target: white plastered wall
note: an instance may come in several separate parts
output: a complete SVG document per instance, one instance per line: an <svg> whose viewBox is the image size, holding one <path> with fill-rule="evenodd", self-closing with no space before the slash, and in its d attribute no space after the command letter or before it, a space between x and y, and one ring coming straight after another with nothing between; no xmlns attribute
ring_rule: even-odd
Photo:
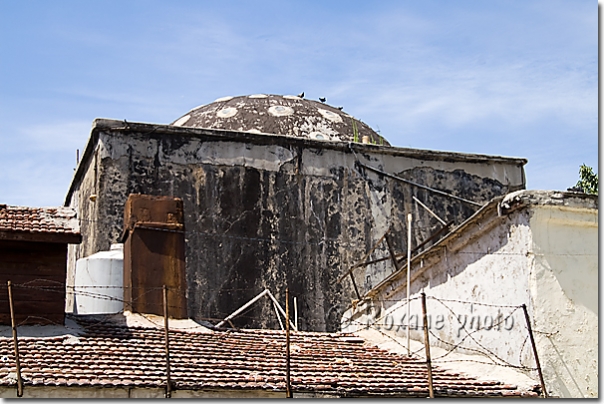
<svg viewBox="0 0 604 404"><path fill-rule="evenodd" d="M545 379L546 385L562 397L598 397L598 212L594 209L574 209L552 206L535 206L530 222L533 244L534 264L530 279L531 298L533 303L535 336Z"/></svg>
<svg viewBox="0 0 604 404"><path fill-rule="evenodd" d="M427 297L431 345L448 349L455 346L455 353L477 354L473 349L510 365L534 368L535 364L522 310L497 306L526 304L533 328L547 390L556 397L598 397L598 258L597 210L535 204L515 211L504 217L497 217L495 213L474 222L455 238L440 247L437 254L415 261L412 268L410 334L412 339L423 341L420 293L423 288ZM399 337L406 337L407 314L405 277L400 277L384 288L367 303L361 303L344 313L342 331L355 331L366 327ZM454 355L433 358L435 364L445 366ZM470 360L492 362L484 354ZM526 372L538 384L537 371ZM463 363L457 362L457 368L464 368ZM494 379L498 366L493 366ZM490 325L501 322L499 328Z"/></svg>

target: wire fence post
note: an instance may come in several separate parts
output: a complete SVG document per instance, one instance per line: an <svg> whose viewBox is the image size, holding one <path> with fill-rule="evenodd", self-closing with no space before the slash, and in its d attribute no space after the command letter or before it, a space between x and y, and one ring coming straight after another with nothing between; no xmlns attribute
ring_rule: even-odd
<svg viewBox="0 0 604 404"><path fill-rule="evenodd" d="M426 300L426 296L423 290L421 294L422 306L423 321L424 335L424 339L426 359L427 371L428 375L429 397L434 399L433 381L431 361L431 357L429 339L429 334L427 316Z"/></svg>
<svg viewBox="0 0 604 404"><path fill-rule="evenodd" d="M412 215L410 212L407 216L407 226L408 230L407 241L407 289L407 327L406 331L408 356L411 356L410 343L410 306L410 280L411 258L411 240L412 232L411 228L412 222Z"/></svg>
<svg viewBox="0 0 604 404"><path fill-rule="evenodd" d="M290 369L290 331L289 308L289 288L286 288L286 398L293 398L291 390Z"/></svg>
<svg viewBox="0 0 604 404"><path fill-rule="evenodd" d="M163 306L164 318L165 340L166 366L166 379L165 398L171 398L171 390L170 367L170 362L169 339L169 331L168 308L168 288L164 283L163 288Z"/></svg>
<svg viewBox="0 0 604 404"><path fill-rule="evenodd" d="M541 367L537 352L536 345L534 339L533 333L526 305L522 303L522 307L527 326L530 342L531 340L532 349L536 364L539 378L542 391L544 397L547 398L549 397L546 389L544 381Z"/></svg>
<svg viewBox="0 0 604 404"><path fill-rule="evenodd" d="M21 375L20 359L19 354L18 346L17 329L15 324L15 320L13 303L12 292L12 287L10 279L7 283L8 294L10 311L12 332L13 339L14 345L14 352L16 364L17 386L17 397L23 397L23 381Z"/></svg>

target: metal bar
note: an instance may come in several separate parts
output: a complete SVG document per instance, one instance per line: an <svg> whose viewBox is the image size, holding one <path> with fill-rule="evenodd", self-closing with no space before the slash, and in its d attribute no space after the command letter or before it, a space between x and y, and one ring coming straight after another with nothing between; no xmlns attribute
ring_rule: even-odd
<svg viewBox="0 0 604 404"><path fill-rule="evenodd" d="M534 339L533 333L526 305L522 303L522 307L528 330L534 356L537 368L539 378L542 391L545 399L549 397L546 389L543 377L542 371L537 352L536 345Z"/></svg>
<svg viewBox="0 0 604 404"><path fill-rule="evenodd" d="M401 269L398 260L396 259L396 255L393 248L392 243L389 236L386 236L386 240L388 248L390 254L390 258L391 258L394 264L396 271L398 271Z"/></svg>
<svg viewBox="0 0 604 404"><path fill-rule="evenodd" d="M283 316L285 319L286 315L286 314L283 309L278 302L271 292L267 290L269 298L275 303L279 311ZM293 327L295 331L298 331L297 327L290 321L292 320L288 320L288 324L289 323L291 327Z"/></svg>
<svg viewBox="0 0 604 404"><path fill-rule="evenodd" d="M411 251L414 255L419 249L432 240L437 237L450 227L453 223L453 221L447 224L446 226L442 227L421 243L415 247ZM351 268L354 269L385 261L391 259L390 255L377 259L357 264ZM396 258L405 256L407 253L394 254Z"/></svg>
<svg viewBox="0 0 604 404"><path fill-rule="evenodd" d="M407 250L407 321L408 323L406 331L407 342L408 356L411 356L410 343L410 281L411 259L411 239L412 233L411 229L412 221L412 214L408 212L407 219L407 223L408 233L407 237L408 241Z"/></svg>
<svg viewBox="0 0 604 404"><path fill-rule="evenodd" d="M389 229L376 243L363 257L360 261L365 261L374 251L381 243L386 237L386 234L387 236ZM342 275L340 277L338 280L338 284L340 282L350 273L358 266L354 266L350 268Z"/></svg>
<svg viewBox="0 0 604 404"><path fill-rule="evenodd" d="M349 273L352 281L353 287L357 296L357 299L360 300L361 300L361 297L358 288L356 284L356 282L354 278L354 274L351 272Z"/></svg>
<svg viewBox="0 0 604 404"><path fill-rule="evenodd" d="M12 292L12 287L10 279L7 283L9 303L11 320L12 333L13 337L14 349L14 353L16 362L17 384L17 397L23 397L23 380L21 374L20 359L18 346L17 329L15 324L15 320L13 303Z"/></svg>
<svg viewBox="0 0 604 404"><path fill-rule="evenodd" d="M286 321L286 398L292 398L291 384L290 375L290 337L289 314L289 290L290 289L286 288L286 317L285 315Z"/></svg>
<svg viewBox="0 0 604 404"><path fill-rule="evenodd" d="M222 326L227 322L232 319L258 300L265 295L269 293L270 293L267 288L265 290L249 301L237 310L220 322L215 326L218 328Z"/></svg>
<svg viewBox="0 0 604 404"><path fill-rule="evenodd" d="M413 195L412 197L414 201L415 201L426 210L435 218L443 224L441 225L446 225L446 222L438 216L423 203L417 198Z"/></svg>
<svg viewBox="0 0 604 404"><path fill-rule="evenodd" d="M426 300L426 296L423 290L421 294L422 308L423 319L424 331L424 339L426 358L426 362L428 375L429 397L434 399L433 381L431 361L431 357L429 339L428 323L427 318Z"/></svg>
<svg viewBox="0 0 604 404"><path fill-rule="evenodd" d="M476 202L459 197L446 192L442 191L404 179L400 177L390 174L378 169L364 164L359 162L358 164L370 170L381 174L399 181L427 190L431 192L439 194L470 204L482 207L483 205Z"/></svg>
<svg viewBox="0 0 604 404"><path fill-rule="evenodd" d="M171 398L171 391L170 368L170 362L169 339L169 331L168 308L168 289L166 285L163 285L163 304L164 318L165 340L166 364L166 381L165 398Z"/></svg>
<svg viewBox="0 0 604 404"><path fill-rule="evenodd" d="M421 243L414 248L412 249L412 253L416 253L419 249L432 240L437 237L445 231L449 229L451 227L450 226L455 222L451 221L434 233Z"/></svg>
<svg viewBox="0 0 604 404"><path fill-rule="evenodd" d="M280 327L281 330L284 330L283 321L282 323L281 317L274 302L272 302Z"/></svg>

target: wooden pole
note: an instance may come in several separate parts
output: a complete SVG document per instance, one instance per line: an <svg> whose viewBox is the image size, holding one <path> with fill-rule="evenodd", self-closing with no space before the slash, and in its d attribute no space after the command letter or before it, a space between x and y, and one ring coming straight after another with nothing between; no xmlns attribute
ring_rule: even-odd
<svg viewBox="0 0 604 404"><path fill-rule="evenodd" d="M410 286L411 278L410 280L411 260L411 241L412 231L411 227L412 223L412 215L410 212L407 216L407 223L408 233L407 237L408 241L407 250L407 328L406 332L407 342L408 356L411 356L410 343L410 324L411 326L410 317Z"/></svg>
<svg viewBox="0 0 604 404"><path fill-rule="evenodd" d="M170 362L169 339L169 331L168 308L168 289L166 285L163 285L163 304L164 318L165 340L166 366L166 381L165 398L171 398L171 391L170 368Z"/></svg>
<svg viewBox="0 0 604 404"><path fill-rule="evenodd" d="M525 318L529 335L536 364L539 378L542 391L545 398L549 397L546 389L544 381L541 367L537 352L536 346L528 313L526 305L522 303L522 307L524 314Z"/></svg>
<svg viewBox="0 0 604 404"><path fill-rule="evenodd" d="M428 374L429 396L430 398L434 398L433 381L431 362L431 357L429 339L429 334L427 317L426 300L426 296L423 290L421 294L422 306L423 321L424 331L424 339L426 359L427 369Z"/></svg>
<svg viewBox="0 0 604 404"><path fill-rule="evenodd" d="M10 279L7 283L10 312L12 332L14 345L14 353L16 362L17 384L17 396L22 398L23 394L23 381L21 375L20 359L19 354L18 346L17 329L15 324L15 320L13 303L12 292L12 287Z"/></svg>
<svg viewBox="0 0 604 404"><path fill-rule="evenodd" d="M289 290L290 289L286 288L286 398L293 398L291 390L290 369L290 332L289 309Z"/></svg>
<svg viewBox="0 0 604 404"><path fill-rule="evenodd" d="M297 298L295 297L293 297L294 309L294 322L295 330L298 330L298 313L297 302Z"/></svg>

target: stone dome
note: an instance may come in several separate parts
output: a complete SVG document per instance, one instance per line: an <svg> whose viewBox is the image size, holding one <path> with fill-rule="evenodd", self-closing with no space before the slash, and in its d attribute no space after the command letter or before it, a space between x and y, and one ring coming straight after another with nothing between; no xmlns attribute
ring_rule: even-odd
<svg viewBox="0 0 604 404"><path fill-rule="evenodd" d="M297 96L288 96L257 94L247 96L223 97L209 104L196 107L172 123L175 126L215 129L221 129L254 133L273 134L328 141L353 142L362 142L364 136L368 137L370 143L382 145L390 144L367 125L342 111L327 104L302 98Z"/></svg>

